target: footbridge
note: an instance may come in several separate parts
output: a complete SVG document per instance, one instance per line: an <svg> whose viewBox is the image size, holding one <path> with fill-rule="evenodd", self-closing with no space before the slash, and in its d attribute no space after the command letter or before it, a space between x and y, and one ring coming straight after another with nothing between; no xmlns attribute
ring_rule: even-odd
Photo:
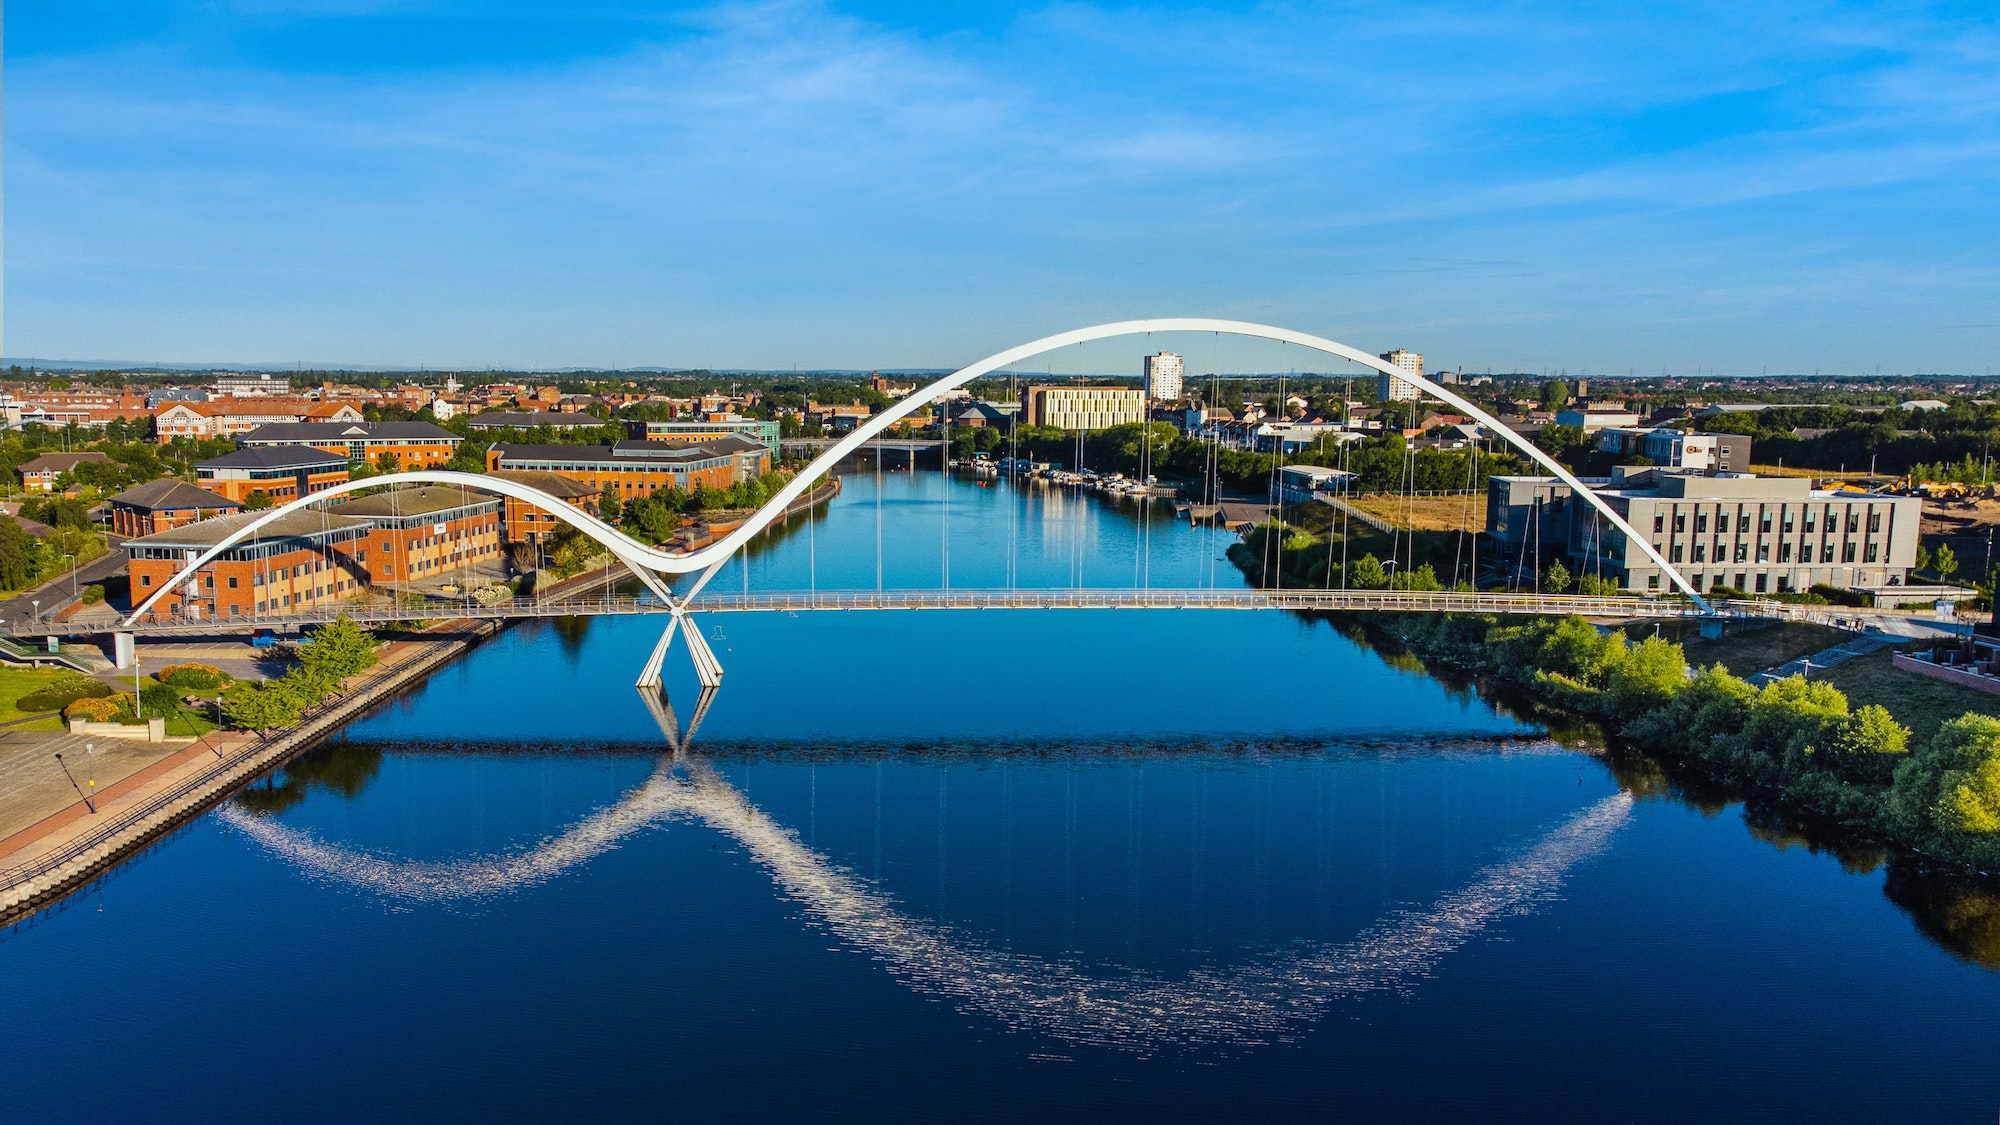
<svg viewBox="0 0 2000 1125"><path fill-rule="evenodd" d="M1769 602L1714 603L1706 613L1685 599L1517 594L1450 591L1212 589L1018 588L1014 589L803 591L704 594L698 606L702 613L1043 610L1156 610L1428 613L1565 616L1580 615L1600 621L1686 617L1772 617L1784 614L1785 606ZM153 617L134 622L125 629L139 636L203 635L256 629L297 630L345 616L365 626L446 619L486 620L618 615L673 615L677 606L652 595L606 595L569 598L518 598L487 602L438 599L422 604L352 604L315 607L291 613L235 617ZM70 630L60 623L15 630L24 635L59 634Z"/></svg>
<svg viewBox="0 0 2000 1125"><path fill-rule="evenodd" d="M1060 348L1121 336L1170 332L1226 334L1265 339L1316 351L1400 379L1469 416L1562 482L1626 537L1626 548L1647 559L1687 600L1684 606L1641 598L1521 600L1520 595L1351 591L1095 591L1022 591L909 593L773 595L737 599L738 610L1057 608L1192 608L1393 609L1408 612L1581 612L1623 617L1671 612L1714 613L1700 592L1606 501L1545 452L1454 391L1421 375L1391 366L1369 352L1314 335L1246 322L1205 318L1166 318L1106 324L1045 337L975 362L895 402L828 446L749 519L716 541L693 551L671 551L633 539L600 518L517 482L477 474L425 469L346 482L263 512L196 557L137 606L119 628L129 651L129 633L217 627L217 620L179 623L154 609L168 594L193 592L203 568L277 519L359 490L409 483L460 485L522 500L562 519L604 547L637 578L651 599L578 601L572 605L539 601L464 606L462 615L546 616L596 612L661 612L670 620L640 676L640 686L658 683L661 664L677 632L682 635L702 683L714 686L722 670L697 628L682 626L692 604L727 561L786 513L790 504L835 466L913 413L971 381ZM683 593L669 587L666 575L700 575ZM439 607L383 611L419 617L442 616ZM724 610L730 599L708 598L703 609ZM286 623L310 618L264 618L256 624Z"/></svg>

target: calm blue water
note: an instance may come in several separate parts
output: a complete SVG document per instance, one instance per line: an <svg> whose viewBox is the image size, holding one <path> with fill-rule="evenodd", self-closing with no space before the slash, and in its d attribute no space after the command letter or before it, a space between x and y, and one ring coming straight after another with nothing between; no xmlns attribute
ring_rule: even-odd
<svg viewBox="0 0 2000 1125"><path fill-rule="evenodd" d="M0 944L12 1115L190 1120L1243 1116L1415 1120L1993 1120L1999 1104L2000 981L1884 895L1884 872L1759 838L1740 811L1624 792L1600 758L1566 749L1475 696L1392 666L1329 628L1275 613L983 613L711 616L701 621L728 672L689 752L676 760L631 682L659 623L614 619L518 626L327 747ZM963 585L1130 584L1169 586L1238 581L1207 534L1087 499L1031 498L922 473L883 480L884 585ZM789 532L748 563L749 588L875 585L876 485L863 473L817 527ZM668 693L681 724L696 710L693 679L676 653Z"/></svg>

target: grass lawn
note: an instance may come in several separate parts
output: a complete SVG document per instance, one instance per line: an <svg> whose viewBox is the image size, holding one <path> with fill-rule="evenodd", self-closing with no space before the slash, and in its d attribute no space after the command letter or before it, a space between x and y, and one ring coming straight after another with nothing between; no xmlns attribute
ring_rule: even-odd
<svg viewBox="0 0 2000 1125"><path fill-rule="evenodd" d="M1897 720L1912 729L1912 747L1924 744L1942 723L1970 711L2000 717L2000 697L1895 669L1892 663L1892 650L1882 650L1813 674L1813 678L1831 683L1848 696L1852 708L1876 703L1889 710Z"/></svg>
<svg viewBox="0 0 2000 1125"><path fill-rule="evenodd" d="M0 665L0 721L18 719L30 713L20 710L17 704L20 698L75 673L68 669L37 670L13 665ZM49 718L6 728L12 730L61 730L64 726L59 718Z"/></svg>
<svg viewBox="0 0 2000 1125"><path fill-rule="evenodd" d="M1820 651L1851 638L1853 634L1826 626L1807 622L1779 622L1728 634L1715 640L1703 639L1691 625L1682 639L1685 655L1692 666L1705 667L1720 662L1734 675L1745 677Z"/></svg>

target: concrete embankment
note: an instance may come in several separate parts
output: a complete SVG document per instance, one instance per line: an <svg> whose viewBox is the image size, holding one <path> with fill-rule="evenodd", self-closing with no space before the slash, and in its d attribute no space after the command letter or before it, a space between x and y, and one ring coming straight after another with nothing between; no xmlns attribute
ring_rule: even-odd
<svg viewBox="0 0 2000 1125"><path fill-rule="evenodd" d="M350 679L344 691L306 714L296 725L261 736L221 731L107 789L96 798L98 813L90 814L80 802L0 841L0 925L10 924L56 902L226 798L253 779L318 744L329 735L503 628L503 622L467 622L437 626L427 636L390 642L376 666Z"/></svg>

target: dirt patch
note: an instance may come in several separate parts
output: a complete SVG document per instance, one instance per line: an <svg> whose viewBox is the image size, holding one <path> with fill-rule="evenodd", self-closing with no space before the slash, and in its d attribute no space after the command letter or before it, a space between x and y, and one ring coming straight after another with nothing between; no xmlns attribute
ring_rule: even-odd
<svg viewBox="0 0 2000 1125"><path fill-rule="evenodd" d="M1424 531L1484 531L1486 527L1487 504L1483 494L1407 497L1392 494L1370 493L1353 496L1348 501L1354 508L1400 528Z"/></svg>

